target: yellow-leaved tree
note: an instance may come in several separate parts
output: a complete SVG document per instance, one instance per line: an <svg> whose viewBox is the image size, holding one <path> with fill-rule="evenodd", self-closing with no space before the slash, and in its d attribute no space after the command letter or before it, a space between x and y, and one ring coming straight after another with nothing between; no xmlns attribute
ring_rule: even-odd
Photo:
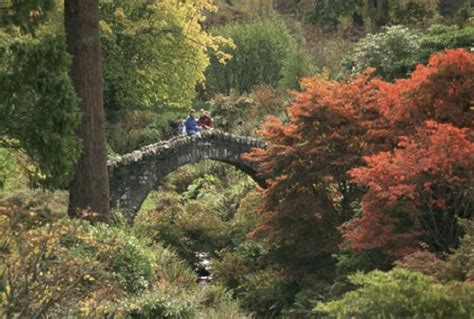
<svg viewBox="0 0 474 319"><path fill-rule="evenodd" d="M180 106L189 106L195 92L195 85L204 80L204 71L209 63L208 51L214 51L223 62L229 57L219 49L225 45L232 45L232 42L221 37L213 36L202 28L201 24L205 19L205 13L216 9L211 0L171 1L163 0L139 0L135 1L123 0L102 0L101 5L101 24L104 62L105 92L105 105L108 110L115 110L127 107Z"/></svg>

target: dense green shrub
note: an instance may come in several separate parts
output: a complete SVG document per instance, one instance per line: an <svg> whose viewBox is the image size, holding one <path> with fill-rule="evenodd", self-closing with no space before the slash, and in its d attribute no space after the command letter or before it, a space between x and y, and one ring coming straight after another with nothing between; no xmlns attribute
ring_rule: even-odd
<svg viewBox="0 0 474 319"><path fill-rule="evenodd" d="M156 209L142 212L136 219L136 230L145 234L157 242L162 242L168 245L175 247L181 256L185 258L192 264L195 260L194 252L211 251L215 249L220 249L227 244L229 239L227 233L225 222L219 213L220 198L208 196L198 199L200 200L192 199L187 200L177 194L170 193L166 193L156 199L162 203L157 205Z"/></svg>
<svg viewBox="0 0 474 319"><path fill-rule="evenodd" d="M0 200L4 206L13 206L17 207L19 212L16 217L21 221L25 228L29 228L35 226L42 226L48 223L51 223L66 216L65 207L67 207L68 193L64 191L48 192L37 190L24 190L26 189L13 192L8 192L0 193ZM32 218L27 218L27 212L34 212Z"/></svg>
<svg viewBox="0 0 474 319"><path fill-rule="evenodd" d="M375 74L380 76L385 80L392 81L398 78L403 78L408 76L418 64L424 64L434 52L452 48L469 48L474 42L474 26L470 25L463 28L454 25L452 26L434 25L424 34L419 32L402 26L395 26L386 28L383 32L375 34L369 34L358 42L355 47L353 53L345 58L342 64L341 76L349 74L353 75L358 74L370 67L375 69Z"/></svg>
<svg viewBox="0 0 474 319"><path fill-rule="evenodd" d="M382 270L388 270L393 267L391 263L387 262L387 256L382 252L378 250L374 250L363 252L356 252L347 247L340 249L337 255L333 256L337 259L337 269L339 276L345 277L351 273L360 272L367 272L371 271L375 269Z"/></svg>
<svg viewBox="0 0 474 319"><path fill-rule="evenodd" d="M178 287L164 285L140 295L132 297L123 302L124 303L113 310L113 314L118 317L139 318L181 318L185 319L192 318L196 318L197 309L199 301L198 296L190 295L184 290Z"/></svg>
<svg viewBox="0 0 474 319"><path fill-rule="evenodd" d="M282 313L282 317L286 319L315 318L320 318L313 312L314 306L317 302L330 300L332 293L332 288L330 283L326 281L322 280L317 280L314 282L309 281L304 283L304 287L294 296L294 301L291 305L284 309Z"/></svg>
<svg viewBox="0 0 474 319"><path fill-rule="evenodd" d="M427 26L440 18L438 12L438 0L376 0L372 1L362 0L335 0L331 1L323 0L312 0L310 1L301 1L299 5L300 10L309 22L329 32L345 29L350 25L349 29L363 29L368 32L376 31L385 26L395 25L418 26Z"/></svg>
<svg viewBox="0 0 474 319"><path fill-rule="evenodd" d="M419 54L417 54L419 63L425 63L433 52L441 51L445 49L456 48L463 48L470 49L474 42L474 22L462 28L455 25L448 26L444 25L434 25L430 27L425 35L421 38Z"/></svg>
<svg viewBox="0 0 474 319"><path fill-rule="evenodd" d="M177 193L167 192L168 193L157 194L153 201L153 209L142 210L135 219L134 224L135 232L141 237L145 237L155 241L156 242L161 242L172 247L175 247L180 255L184 257L193 258L193 254L187 247L182 245L183 232L177 224L176 221L182 213L184 208L182 200Z"/></svg>
<svg viewBox="0 0 474 319"><path fill-rule="evenodd" d="M212 260L213 268L213 278L218 282L229 289L235 290L240 284L243 280L244 276L248 273L255 270L253 269L256 268L249 264L249 260L237 252L225 250L218 251L219 256L220 257Z"/></svg>
<svg viewBox="0 0 474 319"><path fill-rule="evenodd" d="M218 96L212 101L213 105L213 116L219 128L227 132L242 135L246 135L255 130L255 118L252 118L251 111L255 107L255 102L251 97L245 96L239 96L236 94L232 94L229 96Z"/></svg>
<svg viewBox="0 0 474 319"><path fill-rule="evenodd" d="M232 39L237 47L226 51L233 56L226 64L222 64L215 58L211 58L211 64L206 72L206 83L207 89L214 93L220 93L228 96L233 89L240 93L250 92L251 88L257 84L266 83L275 87L284 76L284 68L291 53L294 49L295 45L295 41L290 34L284 22L278 17L246 23L229 25L215 30L214 33Z"/></svg>
<svg viewBox="0 0 474 319"><path fill-rule="evenodd" d="M424 251L417 252L407 256L401 260L397 261L397 266L413 271L420 272L424 274L433 276L443 282L447 282L451 280L468 281L472 282L474 278L474 221L470 220L458 220L465 233L461 238L459 247L446 258L442 258L438 255Z"/></svg>
<svg viewBox="0 0 474 319"><path fill-rule="evenodd" d="M448 258L448 263L452 265L453 273L454 277L459 280L465 280L470 282L474 282L474 222L471 218L471 220L460 220L459 222L463 228L465 232L464 236L460 240L460 244L458 248Z"/></svg>
<svg viewBox="0 0 474 319"><path fill-rule="evenodd" d="M299 288L290 280L281 273L268 269L248 274L244 276L243 281L237 289L237 294L243 305L256 314L260 318L275 318L286 307L292 304L294 296Z"/></svg>
<svg viewBox="0 0 474 319"><path fill-rule="evenodd" d="M248 240L235 247L221 250L217 254L217 258L212 259L213 269L213 277L220 283L230 289L237 289L245 280L246 276L259 270L265 267L266 264L264 260L265 257L268 252L268 247L260 242Z"/></svg>
<svg viewBox="0 0 474 319"><path fill-rule="evenodd" d="M0 317L96 317L109 316L134 318L222 318L224 314L230 318L239 318L238 305L223 288L211 286L203 290L196 282L196 275L174 252L146 239L132 236L130 230L102 224L92 226L84 221L69 219L66 215L65 193L53 194L41 192L25 193L11 195L0 200L0 229L2 236L0 243Z"/></svg>
<svg viewBox="0 0 474 319"><path fill-rule="evenodd" d="M240 308L240 304L233 299L232 295L229 291L222 287L214 285L210 285L205 287L202 291L201 297L203 301L203 305L206 307L200 312L199 318L220 319L224 318L229 319L242 319L242 314Z"/></svg>
<svg viewBox="0 0 474 319"><path fill-rule="evenodd" d="M107 270L112 258L114 246L101 243L88 233L86 225L78 220L71 221L55 210L52 214L47 210L52 207L40 200L41 206L14 206L9 202L0 201L0 229L2 236L0 243L0 316L8 318L21 317L31 318L48 316L55 317L63 317L68 314L96 315L99 311L98 306L107 300L108 296L118 296L122 293L119 283L115 281L114 274Z"/></svg>
<svg viewBox="0 0 474 319"><path fill-rule="evenodd" d="M421 35L417 32L402 26L395 26L386 29L383 33L370 34L359 41L356 45L353 53L344 60L342 69L342 73L355 75L361 73L366 69L370 67L375 68L376 74L381 76L384 80L391 80L408 76L411 71L416 67L417 61L414 55L420 48Z"/></svg>
<svg viewBox="0 0 474 319"><path fill-rule="evenodd" d="M230 223L231 232L235 242L237 246L247 241L249 233L254 230L260 218L256 211L260 206L262 202L262 194L257 191L252 191L244 195L240 201L237 209Z"/></svg>
<svg viewBox="0 0 474 319"><path fill-rule="evenodd" d="M21 156L21 153L12 152L12 151L5 148L0 148L0 162L3 165L0 165L0 192L6 192L10 190L20 189L22 186L25 187L28 185L28 181L26 173L21 165L24 156Z"/></svg>
<svg viewBox="0 0 474 319"><path fill-rule="evenodd" d="M155 268L157 264L155 260L155 253L144 245L136 238L129 235L122 230L114 227L109 227L103 224L100 224L90 228L90 234L106 246L107 244L117 246L112 261L112 270L116 275L118 280L122 282L127 292L136 293L150 287L152 283L156 280Z"/></svg>
<svg viewBox="0 0 474 319"><path fill-rule="evenodd" d="M261 202L262 196L257 192L251 192L243 197L235 214L228 224L229 229L228 233L231 239L231 245L217 252L216 257L212 259L212 263L213 267L212 271L214 279L230 289L235 289L243 282L245 275L259 270L265 267L265 257L268 252L268 247L262 242L254 240L248 238L248 234L256 227L259 217L255 212Z"/></svg>
<svg viewBox="0 0 474 319"><path fill-rule="evenodd" d="M471 318L474 314L474 305L472 301L474 297L474 287L471 283L451 282L447 284L441 284L431 277L401 269L395 269L387 273L376 271L366 274L360 273L350 276L351 282L360 287L355 290L347 293L341 300L318 304L316 310L325 314L330 318L454 318Z"/></svg>

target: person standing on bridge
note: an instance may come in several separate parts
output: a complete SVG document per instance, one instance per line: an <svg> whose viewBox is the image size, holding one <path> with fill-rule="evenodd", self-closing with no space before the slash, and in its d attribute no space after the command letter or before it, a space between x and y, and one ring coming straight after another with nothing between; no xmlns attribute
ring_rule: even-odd
<svg viewBox="0 0 474 319"><path fill-rule="evenodd" d="M205 109L200 109L201 115L198 121L198 125L203 129L206 130L210 130L214 129L215 125L214 122L210 116L209 112L204 110Z"/></svg>
<svg viewBox="0 0 474 319"><path fill-rule="evenodd" d="M190 136L197 134L200 130L200 129L198 126L198 124L194 118L195 111L192 109L191 109L188 116L185 121L185 125L186 133L189 137Z"/></svg>

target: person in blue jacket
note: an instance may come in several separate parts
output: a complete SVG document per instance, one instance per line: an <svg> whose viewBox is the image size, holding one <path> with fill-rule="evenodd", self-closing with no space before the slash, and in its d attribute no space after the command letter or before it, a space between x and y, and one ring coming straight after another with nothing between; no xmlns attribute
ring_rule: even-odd
<svg viewBox="0 0 474 319"><path fill-rule="evenodd" d="M185 121L186 134L189 136L191 136L197 134L200 130L196 121L194 118L195 110L191 109L188 116Z"/></svg>

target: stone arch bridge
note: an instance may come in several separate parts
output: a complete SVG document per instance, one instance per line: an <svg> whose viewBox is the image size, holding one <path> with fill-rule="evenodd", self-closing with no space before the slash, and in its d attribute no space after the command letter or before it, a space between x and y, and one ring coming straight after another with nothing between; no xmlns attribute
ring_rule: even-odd
<svg viewBox="0 0 474 319"><path fill-rule="evenodd" d="M215 130L211 131L204 131L197 135L176 137L168 141L146 146L131 153L114 158L108 162L111 207L121 207L128 221L132 222L147 195L160 184L164 177L178 168L187 164L198 162L205 159L210 159L230 164L251 176L260 186L265 187L265 179L257 175L256 164L242 159L240 155L254 148L265 148L266 144L262 141L254 138L238 136Z"/></svg>

